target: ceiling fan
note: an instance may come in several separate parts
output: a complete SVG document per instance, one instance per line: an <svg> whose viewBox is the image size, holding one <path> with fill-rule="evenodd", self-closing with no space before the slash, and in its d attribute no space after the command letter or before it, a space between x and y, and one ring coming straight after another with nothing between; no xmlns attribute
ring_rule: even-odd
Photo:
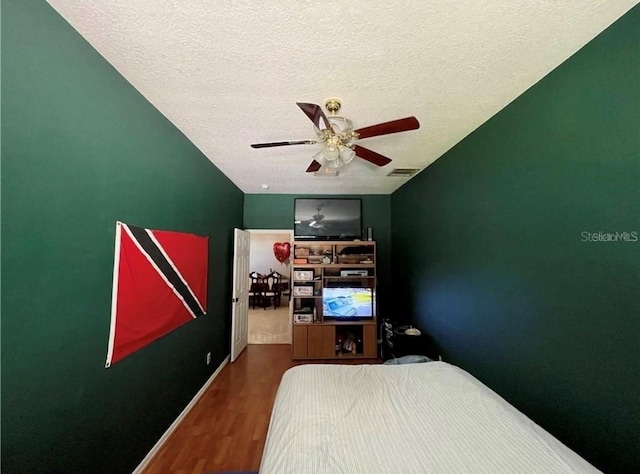
<svg viewBox="0 0 640 474"><path fill-rule="evenodd" d="M319 105L308 103L296 103L313 123L317 139L250 144L252 148L263 148L294 145L311 145L319 143L323 144L322 150L314 155L313 160L305 172L315 172L320 170L324 164L328 169L337 169L348 163L356 156L378 166L384 166L391 162L391 159L373 151L356 144L357 140L383 135L418 129L420 125L416 117L408 117L353 130L353 124L351 120L337 115L341 107L341 101L336 98L330 98L324 103L330 115L326 116Z"/></svg>

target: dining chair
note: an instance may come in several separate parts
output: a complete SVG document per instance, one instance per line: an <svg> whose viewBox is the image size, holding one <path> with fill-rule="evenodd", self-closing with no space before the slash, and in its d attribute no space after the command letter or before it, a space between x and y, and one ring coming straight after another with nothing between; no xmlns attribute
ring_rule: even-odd
<svg viewBox="0 0 640 474"><path fill-rule="evenodd" d="M279 284L279 288L280 298L284 297L285 295L287 298L287 304L290 300L291 295L290 280L290 279L286 277L282 274L278 272L274 272L278 275L280 281Z"/></svg>
<svg viewBox="0 0 640 474"><path fill-rule="evenodd" d="M281 299L281 295L280 282L281 281L280 274L276 272L273 272L265 277L265 289L263 305L265 310L273 301L274 310L280 306Z"/></svg>
<svg viewBox="0 0 640 474"><path fill-rule="evenodd" d="M260 274L256 272L251 272L249 275L251 283L250 282L249 299L249 303L254 310L256 305L263 305L265 300L264 298L264 294L266 290L266 285L264 282L264 277Z"/></svg>

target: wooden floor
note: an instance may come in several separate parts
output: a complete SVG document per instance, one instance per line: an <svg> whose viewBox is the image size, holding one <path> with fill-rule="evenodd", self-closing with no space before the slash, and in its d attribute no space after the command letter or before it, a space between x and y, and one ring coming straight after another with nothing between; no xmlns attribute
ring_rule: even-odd
<svg viewBox="0 0 640 474"><path fill-rule="evenodd" d="M147 467L144 474L199 474L215 471L258 471L274 399L282 374L289 368L304 362L291 360L291 345L265 345L250 345L233 364L226 365L214 381ZM370 363L376 361L354 360L353 363Z"/></svg>

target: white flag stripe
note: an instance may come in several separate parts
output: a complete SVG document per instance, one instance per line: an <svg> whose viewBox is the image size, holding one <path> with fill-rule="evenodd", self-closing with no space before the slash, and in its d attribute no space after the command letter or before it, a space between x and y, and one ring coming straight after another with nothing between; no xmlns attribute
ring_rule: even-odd
<svg viewBox="0 0 640 474"><path fill-rule="evenodd" d="M126 231L129 236L136 246L145 257L160 276L167 285L180 300L185 307L191 315L194 320L197 317L181 295L175 288L168 280L164 274L157 266L153 260L142 247L137 240L133 235L127 225L123 223L122 226Z"/></svg>
<svg viewBox="0 0 640 474"><path fill-rule="evenodd" d="M122 223L120 221L116 221L116 229L115 246L114 259L113 282L112 296L111 319L107 357L105 367L110 368L113 353L115 338L117 306L118 284L118 273L120 258L121 227Z"/></svg>
<svg viewBox="0 0 640 474"><path fill-rule="evenodd" d="M197 303L203 314L206 314L204 310L203 306L194 293L189 284L180 272L174 263L165 251L161 244L157 240L151 231L147 229L145 229L146 232L159 249L170 265L174 270L178 276L182 281L194 299Z"/></svg>

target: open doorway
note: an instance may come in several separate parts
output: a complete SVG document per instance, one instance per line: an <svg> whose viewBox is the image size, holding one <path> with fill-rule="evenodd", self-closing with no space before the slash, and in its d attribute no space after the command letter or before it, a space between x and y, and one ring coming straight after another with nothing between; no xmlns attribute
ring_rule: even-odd
<svg viewBox="0 0 640 474"><path fill-rule="evenodd" d="M250 251L249 266L250 272L265 276L275 272L283 276L280 285L281 292L279 298L255 298L250 302L248 314L248 344L291 344L290 296L291 292L291 267L289 261L281 262L276 258L273 248L274 243L293 242L293 230L249 229L250 237Z"/></svg>

